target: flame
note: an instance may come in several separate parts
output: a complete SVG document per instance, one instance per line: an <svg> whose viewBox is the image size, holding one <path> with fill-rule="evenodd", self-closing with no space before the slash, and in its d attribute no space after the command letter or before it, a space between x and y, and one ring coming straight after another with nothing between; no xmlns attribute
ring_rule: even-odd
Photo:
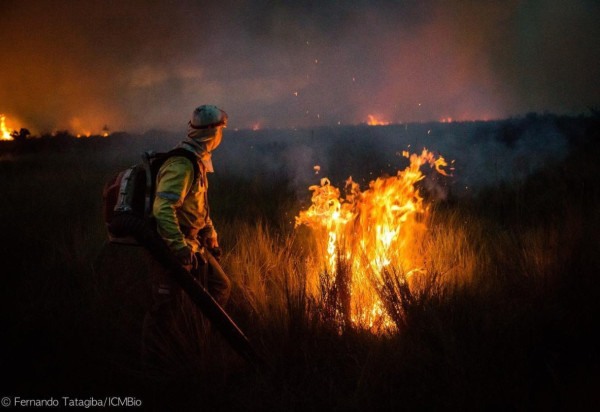
<svg viewBox="0 0 600 412"><path fill-rule="evenodd" d="M421 166L428 164L438 172L447 175L443 168L448 165L442 156L437 158L425 148L420 155L403 152L402 155L410 160L410 165L395 176L378 178L370 182L368 189L361 191L359 185L350 178L346 181L345 196L341 196L339 189L333 186L327 178L321 178L320 184L309 187L312 192L311 206L296 217L296 226L305 225L309 227L321 251L326 277L333 283L340 267L346 268L349 272L350 313L348 314L352 324L375 331L392 329L396 326L386 311L384 302L380 299L378 289L383 287L385 271L400 270L409 277L420 270L420 259L416 245L426 230L428 208L415 185L425 177L421 170Z"/></svg>
<svg viewBox="0 0 600 412"><path fill-rule="evenodd" d="M0 140L6 140L6 141L10 140L14 140L5 122L6 121L6 117L4 114L0 114Z"/></svg>
<svg viewBox="0 0 600 412"><path fill-rule="evenodd" d="M79 118L73 117L70 122L71 130L76 130L75 137L78 138L89 138L93 136L99 136L106 137L110 136L111 132L108 125L104 125L99 133L93 132L92 128L84 127L82 120ZM11 127L6 126L6 117L4 114L0 114L0 140L14 140L14 136L18 136L23 132L23 128L20 133L15 130L11 133ZM59 133L59 131L55 131L51 134L55 135ZM13 127L15 122L13 118L12 123ZM25 130L28 136L30 131ZM65 133L61 131L60 133Z"/></svg>
<svg viewBox="0 0 600 412"><path fill-rule="evenodd" d="M369 114L368 116L368 120L367 124L370 126L375 126L388 125L391 123L382 120L375 116L376 115Z"/></svg>
<svg viewBox="0 0 600 412"><path fill-rule="evenodd" d="M69 129L75 133L75 138L89 138L95 136L109 137L110 131L109 126L105 124L100 131L95 127L91 127L89 122L79 117L72 117L69 122ZM94 121L93 123L98 123Z"/></svg>

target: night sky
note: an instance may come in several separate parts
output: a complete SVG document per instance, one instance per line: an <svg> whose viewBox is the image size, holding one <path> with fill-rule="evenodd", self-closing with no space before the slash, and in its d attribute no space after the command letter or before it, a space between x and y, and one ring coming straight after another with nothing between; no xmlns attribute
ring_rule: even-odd
<svg viewBox="0 0 600 412"><path fill-rule="evenodd" d="M68 129L73 132L99 131L106 124L113 131L143 132L152 129L182 130L195 106L212 102L228 111L232 128L306 127L366 122L369 114L388 122L492 119L546 111L561 114L578 114L600 105L600 0L558 0L502 1L486 0L226 1L136 1L0 0L0 36L2 56L0 67L0 113L6 114L9 127L27 127L34 133Z"/></svg>

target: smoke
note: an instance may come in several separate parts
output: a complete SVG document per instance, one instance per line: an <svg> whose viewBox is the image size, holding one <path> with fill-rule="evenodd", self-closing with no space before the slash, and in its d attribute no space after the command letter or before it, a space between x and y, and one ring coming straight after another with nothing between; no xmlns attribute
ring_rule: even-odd
<svg viewBox="0 0 600 412"><path fill-rule="evenodd" d="M441 199L450 191L457 196L470 194L488 186L522 181L537 171L561 161L570 151L569 140L577 136L567 136L562 130L572 122L553 116L532 116L506 121L410 124L381 127L355 126L293 130L227 132L224 142L214 156L216 173L260 180L268 185L287 182L300 198L308 197L308 187L317 183L325 176L337 187L344 187L345 180L350 176L366 190L369 182L381 176L394 175L408 165L408 160L400 152L420 153L424 147L438 156L443 156L449 164L445 171L451 176L443 176L426 166L421 169L427 176L424 182L429 194Z"/></svg>
<svg viewBox="0 0 600 412"><path fill-rule="evenodd" d="M351 2L243 1L134 1L4 0L0 6L0 38L4 54L0 62L0 112L36 133L66 128L74 132L99 131L105 124L112 130L140 132L152 129L180 130L197 104L213 103L229 112L231 128L270 127L307 127L365 122L368 114L377 114L390 122L438 120L449 117L457 120L499 118L531 111L578 113L599 102L600 91L594 87L600 67L599 25L600 5L592 0L484 1L425 1L359 0Z"/></svg>
<svg viewBox="0 0 600 412"><path fill-rule="evenodd" d="M590 119L531 115L526 117L500 121L441 123L415 123L385 126L342 126L305 129L251 130L225 130L223 142L213 154L213 163L217 179L259 183L263 187L276 187L283 185L292 190L300 200L310 197L308 186L319 184L321 178L328 178L335 187L343 188L349 176L364 189L368 188L369 182L383 176L393 176L408 166L410 161L400 154L404 151L420 154L424 147L438 157L442 155L449 164L444 170L451 176L442 176L428 166L421 167L427 178L423 182L429 195L443 200L450 191L455 196L469 195L489 186L523 181L541 169L558 165L586 135ZM123 166L139 162L141 153L148 150L167 151L187 135L184 130L178 133L153 131L140 136L110 136L111 152L124 159Z"/></svg>

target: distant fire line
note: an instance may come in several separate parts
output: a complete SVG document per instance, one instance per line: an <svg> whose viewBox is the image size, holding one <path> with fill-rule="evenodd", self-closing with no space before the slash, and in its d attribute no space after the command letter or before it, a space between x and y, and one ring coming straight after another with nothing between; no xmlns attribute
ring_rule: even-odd
<svg viewBox="0 0 600 412"><path fill-rule="evenodd" d="M30 137L31 135L28 129L21 128L19 132L17 129L7 125L7 116L3 114L0 114L0 141L10 141L15 140L15 137L19 137L24 138ZM111 133L107 125L105 124L100 133L93 133L89 131L75 133L73 136L77 138L88 138L94 136L108 137ZM63 131L56 131L52 133L52 136L55 136L59 134L70 134L68 130Z"/></svg>

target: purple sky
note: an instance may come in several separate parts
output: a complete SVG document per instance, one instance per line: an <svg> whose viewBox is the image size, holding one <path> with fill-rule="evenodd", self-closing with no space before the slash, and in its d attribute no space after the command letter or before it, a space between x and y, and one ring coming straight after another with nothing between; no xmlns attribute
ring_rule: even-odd
<svg viewBox="0 0 600 412"><path fill-rule="evenodd" d="M195 106L206 103L217 104L230 114L230 128L303 127L367 122L369 113L389 123L448 119L463 120L502 118L532 111L577 114L600 105L600 2L595 0L465 1L440 0L272 1L135 1L1 0L0 5L0 38L3 54L0 66L0 113L6 114L9 127L27 127L35 133L66 129L73 132L98 132L106 124L112 130L142 132L152 129L182 130Z"/></svg>

